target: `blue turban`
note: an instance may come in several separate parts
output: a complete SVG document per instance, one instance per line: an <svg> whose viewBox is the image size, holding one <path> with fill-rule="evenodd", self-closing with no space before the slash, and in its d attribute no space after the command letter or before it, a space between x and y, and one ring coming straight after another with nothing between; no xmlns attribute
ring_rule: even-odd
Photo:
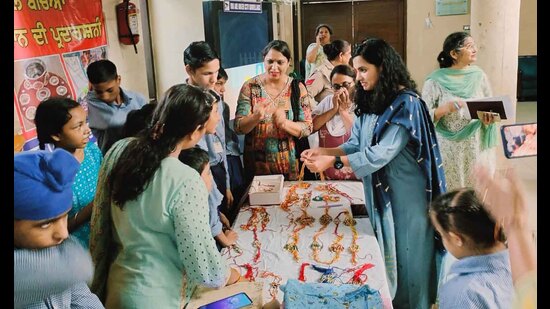
<svg viewBox="0 0 550 309"><path fill-rule="evenodd" d="M14 219L23 220L31 220L35 221L51 219L56 217L68 211L72 206L72 185L75 177L79 169L80 164L74 156L65 150L57 148L53 152L41 151L32 151L20 153L14 155Z"/></svg>

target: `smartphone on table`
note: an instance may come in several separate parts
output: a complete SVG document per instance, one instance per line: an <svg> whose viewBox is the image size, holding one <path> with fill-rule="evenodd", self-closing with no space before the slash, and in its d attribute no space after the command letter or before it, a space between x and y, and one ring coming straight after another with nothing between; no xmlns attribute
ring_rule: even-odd
<svg viewBox="0 0 550 309"><path fill-rule="evenodd" d="M533 156L537 156L537 122L531 123L523 123L501 126L501 132L504 154L508 159Z"/></svg>
<svg viewBox="0 0 550 309"><path fill-rule="evenodd" d="M245 307L253 303L249 296L246 293L242 292L219 300L199 307L199 309L236 309Z"/></svg>

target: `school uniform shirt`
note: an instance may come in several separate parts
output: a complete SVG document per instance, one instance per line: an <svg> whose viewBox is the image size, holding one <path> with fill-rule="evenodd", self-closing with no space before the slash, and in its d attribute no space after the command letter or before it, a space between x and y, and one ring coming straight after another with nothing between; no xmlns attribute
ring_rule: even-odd
<svg viewBox="0 0 550 309"><path fill-rule="evenodd" d="M14 248L14 308L22 308L39 309L46 308L50 309L57 308L104 308L97 296L91 292L86 283L92 277L93 267L89 253L79 243L77 239L71 236L59 245L43 249L24 249Z"/></svg>
<svg viewBox="0 0 550 309"><path fill-rule="evenodd" d="M123 102L119 105L112 103L106 103L98 98L94 90L91 91L86 95L85 100L87 104L89 126L97 140L98 145L104 155L115 142L122 138L122 129L126 121L127 116L130 111L139 109L147 103L146 97L136 92L120 88L121 97Z"/></svg>
<svg viewBox="0 0 550 309"><path fill-rule="evenodd" d="M313 72L309 78L305 82L308 93L315 99L315 104L321 102L324 98L333 93L330 79L330 75L334 67L334 66L329 60L325 59ZM316 106L312 106L313 109Z"/></svg>
<svg viewBox="0 0 550 309"><path fill-rule="evenodd" d="M222 164L226 172L225 177L226 188L230 188L230 179L228 169L225 138L225 123L223 118L224 106L222 101L218 100L215 104L218 104L218 112L220 119L215 130L215 134L205 134L197 144L202 149L208 152L210 166L214 166ZM222 232L222 224L219 217L218 208L221 204L223 200L225 192L220 192L216 184L209 193L208 199L210 212L209 214L211 231L212 236L216 236Z"/></svg>
<svg viewBox="0 0 550 309"><path fill-rule="evenodd" d="M465 257L455 262L450 269L450 274L455 276L441 287L439 306L440 309L453 308L511 308L513 299L514 291L508 250L503 250L496 253L484 255Z"/></svg>

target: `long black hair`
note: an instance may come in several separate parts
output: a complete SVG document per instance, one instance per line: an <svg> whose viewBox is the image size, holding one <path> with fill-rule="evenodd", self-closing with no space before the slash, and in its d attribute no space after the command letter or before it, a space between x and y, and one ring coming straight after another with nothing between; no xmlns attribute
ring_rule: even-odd
<svg viewBox="0 0 550 309"><path fill-rule="evenodd" d="M81 105L70 98L60 97L50 97L39 104L36 110L34 121L36 128L37 136L39 143L39 148L43 150L45 149L45 144L49 143L54 144L57 142L53 140L52 136L61 133L63 127L72 117L69 111Z"/></svg>
<svg viewBox="0 0 550 309"><path fill-rule="evenodd" d="M401 57L392 46L382 39L374 38L369 38L356 48L352 58L361 57L369 63L376 66L379 71L379 79L373 90L369 91L365 91L358 80L356 84L356 90L355 101L357 105L355 112L358 117L364 113L381 115L392 102L400 91L398 87L402 86L417 93L416 84L412 79Z"/></svg>
<svg viewBox="0 0 550 309"><path fill-rule="evenodd" d="M459 189L440 195L431 202L429 209L441 227L446 232L452 232L461 234L469 237L473 241L468 245L479 248L489 248L495 245L497 241L502 241L502 235L498 235L497 239L495 239L495 222L487 212L482 202L478 197L473 189Z"/></svg>
<svg viewBox="0 0 550 309"><path fill-rule="evenodd" d="M135 200L145 189L163 160L174 150L179 142L186 136L194 132L199 126L203 126L209 118L214 100L212 96L197 87L185 84L178 84L168 89L160 103L155 108L152 120L152 126L138 134L137 138L129 142L110 172L109 179L113 201L122 208L125 202Z"/></svg>
<svg viewBox="0 0 550 309"><path fill-rule="evenodd" d="M439 64L440 68L446 68L450 67L454 64L455 60L450 54L453 50L459 54L461 48L464 47L464 43L466 39L471 36L465 32L454 32L447 36L443 44L443 50L439 54L437 60Z"/></svg>

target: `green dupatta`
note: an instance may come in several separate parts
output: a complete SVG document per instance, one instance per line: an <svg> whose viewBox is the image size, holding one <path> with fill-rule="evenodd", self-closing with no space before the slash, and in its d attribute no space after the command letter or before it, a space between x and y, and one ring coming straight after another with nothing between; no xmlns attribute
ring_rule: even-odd
<svg viewBox="0 0 550 309"><path fill-rule="evenodd" d="M483 71L477 66L471 65L463 69L441 68L431 73L426 79L438 82L441 86L454 95L463 98L472 98L483 78ZM481 121L476 119L472 121L462 129L456 132L451 131L446 128L438 121L435 127L436 131L445 138L452 141L458 141L467 139L474 135L477 130L481 128L481 149L483 150L494 147L498 144L498 134L496 125L493 123L485 127Z"/></svg>

